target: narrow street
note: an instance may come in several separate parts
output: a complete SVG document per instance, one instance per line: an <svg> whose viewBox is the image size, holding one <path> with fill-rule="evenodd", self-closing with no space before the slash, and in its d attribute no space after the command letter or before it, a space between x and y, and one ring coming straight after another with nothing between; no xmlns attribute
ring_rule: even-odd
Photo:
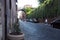
<svg viewBox="0 0 60 40"><path fill-rule="evenodd" d="M19 22L20 24L20 28L25 35L25 40L60 40L60 34L59 36L60 32L60 29L58 29L52 28L52 26L40 23L36 23L26 22L20 20Z"/></svg>

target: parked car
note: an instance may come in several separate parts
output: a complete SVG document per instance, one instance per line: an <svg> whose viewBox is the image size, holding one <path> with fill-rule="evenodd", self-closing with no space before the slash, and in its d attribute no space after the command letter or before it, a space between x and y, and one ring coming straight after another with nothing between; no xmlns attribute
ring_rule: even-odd
<svg viewBox="0 0 60 40"><path fill-rule="evenodd" d="M53 28L57 28L60 29L60 19L56 19L58 20L55 20L50 24L53 25Z"/></svg>
<svg viewBox="0 0 60 40"><path fill-rule="evenodd" d="M28 19L25 21L35 23L39 23L37 19L33 18L34 19Z"/></svg>

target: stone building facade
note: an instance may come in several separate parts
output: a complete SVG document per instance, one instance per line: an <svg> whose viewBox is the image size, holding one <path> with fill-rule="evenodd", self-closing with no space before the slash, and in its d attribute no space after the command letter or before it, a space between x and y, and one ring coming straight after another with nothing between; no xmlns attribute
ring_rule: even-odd
<svg viewBox="0 0 60 40"><path fill-rule="evenodd" d="M2 5L0 6L2 6L1 9L1 14L2 20L1 18L2 24L2 38L3 40L7 40L7 35L9 32L9 26L10 28L9 24L10 22L14 23L16 20L15 21L16 17L16 0L0 0L0 1Z"/></svg>

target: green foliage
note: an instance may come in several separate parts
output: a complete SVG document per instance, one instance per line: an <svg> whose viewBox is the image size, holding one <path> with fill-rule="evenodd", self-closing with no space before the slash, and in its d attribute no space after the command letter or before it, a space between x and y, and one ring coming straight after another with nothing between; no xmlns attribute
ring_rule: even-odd
<svg viewBox="0 0 60 40"><path fill-rule="evenodd" d="M15 23L13 23L13 29L14 29L12 33L12 34L17 35L19 35L21 32L20 28L19 30L19 25L18 21Z"/></svg>
<svg viewBox="0 0 60 40"><path fill-rule="evenodd" d="M26 13L27 14L31 14L29 13L33 10L31 9L33 8L28 7L24 8L24 9Z"/></svg>
<svg viewBox="0 0 60 40"><path fill-rule="evenodd" d="M27 18L30 18L27 16L29 16L34 9L34 8L33 8L28 7L24 8L24 10L26 13Z"/></svg>
<svg viewBox="0 0 60 40"><path fill-rule="evenodd" d="M40 6L31 12L30 11L30 15L27 17L32 18L53 18L59 16L60 16L60 11L58 11L58 0L39 0L40 2Z"/></svg>

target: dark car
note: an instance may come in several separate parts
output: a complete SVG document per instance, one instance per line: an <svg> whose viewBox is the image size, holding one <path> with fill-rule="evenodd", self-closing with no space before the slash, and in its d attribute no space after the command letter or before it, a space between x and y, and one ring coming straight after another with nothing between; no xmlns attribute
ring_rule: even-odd
<svg viewBox="0 0 60 40"><path fill-rule="evenodd" d="M60 29L60 19L56 19L58 20L55 20L50 24L53 25L53 28L57 28Z"/></svg>
<svg viewBox="0 0 60 40"><path fill-rule="evenodd" d="M40 22L36 19L28 19L25 21L34 23L38 23Z"/></svg>

